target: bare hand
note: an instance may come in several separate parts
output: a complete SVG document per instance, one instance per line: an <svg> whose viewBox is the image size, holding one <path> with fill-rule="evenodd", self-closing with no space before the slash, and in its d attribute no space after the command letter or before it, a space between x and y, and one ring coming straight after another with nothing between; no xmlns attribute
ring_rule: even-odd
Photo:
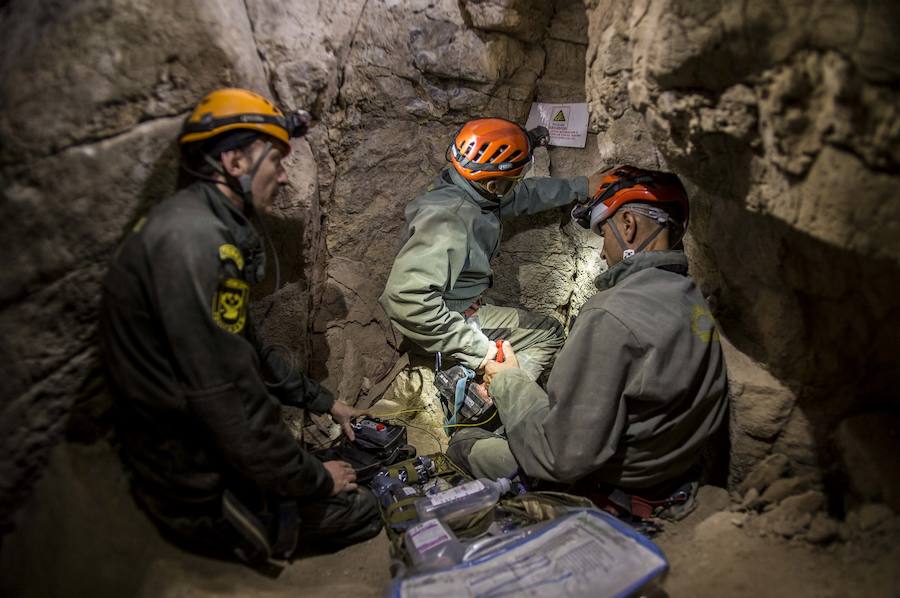
<svg viewBox="0 0 900 598"><path fill-rule="evenodd" d="M356 483L356 473L350 464L343 461L329 461L322 463L330 475L333 481L333 487L331 492L331 496L335 496L341 492L348 491L355 491L359 487Z"/></svg>
<svg viewBox="0 0 900 598"><path fill-rule="evenodd" d="M353 418L368 414L368 410L363 410L347 405L339 400L335 400L330 412L336 423L340 424L345 435L352 441L356 438L350 422Z"/></svg>
<svg viewBox="0 0 900 598"><path fill-rule="evenodd" d="M494 377L502 371L513 368L519 369L519 363L510 343L505 340L502 345L505 358L503 362L499 362L492 360L487 362L484 369L484 385L489 390Z"/></svg>
<svg viewBox="0 0 900 598"><path fill-rule="evenodd" d="M486 364L495 359L498 353L498 350L494 341L490 341L489 347L487 352L483 359L479 365L476 369L476 372L480 373L484 371Z"/></svg>
<svg viewBox="0 0 900 598"><path fill-rule="evenodd" d="M485 404L489 406L493 404L493 402L488 392L486 385L484 384L473 383L472 386L476 394Z"/></svg>

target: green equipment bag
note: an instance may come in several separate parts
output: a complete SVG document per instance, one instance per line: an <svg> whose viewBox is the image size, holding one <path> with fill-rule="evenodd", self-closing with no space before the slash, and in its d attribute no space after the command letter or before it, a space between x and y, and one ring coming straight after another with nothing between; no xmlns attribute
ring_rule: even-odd
<svg viewBox="0 0 900 598"><path fill-rule="evenodd" d="M415 509L415 503L425 495L421 492L401 499L387 506L381 505L381 511L388 537L391 544L391 554L392 558L408 561L403 548L403 538L406 529L417 522L417 513ZM426 456L434 462L435 472L429 479L439 478L451 486L456 486L473 479L457 466L443 453L434 453ZM385 468L391 477L399 477L400 471L405 472L408 486L420 488L426 480L422 480L414 466L415 458L399 462L389 467Z"/></svg>
<svg viewBox="0 0 900 598"><path fill-rule="evenodd" d="M589 499L560 492L538 491L501 499L497 504L476 513L453 520L447 524L460 540L470 540L484 535L496 520L502 519L505 525L519 527L554 519L571 508L595 508ZM418 521L415 503L425 494L421 492L401 499L386 507L382 506L382 515L391 547L391 559L401 560L407 565L411 564L403 542L405 531ZM439 478L450 487L455 487L473 479L456 465L443 452L427 455L435 464L435 474L428 479ZM386 468L392 477L397 477L401 471L405 471L408 486L422 490L422 481L413 464L415 460L409 459Z"/></svg>

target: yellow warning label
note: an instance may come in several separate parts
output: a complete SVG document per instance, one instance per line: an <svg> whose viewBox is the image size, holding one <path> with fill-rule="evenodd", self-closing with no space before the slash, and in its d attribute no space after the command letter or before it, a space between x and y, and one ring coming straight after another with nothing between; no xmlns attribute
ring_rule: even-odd
<svg viewBox="0 0 900 598"><path fill-rule="evenodd" d="M566 118L562 110L559 110L555 116L553 117L553 121L556 122L565 122Z"/></svg>

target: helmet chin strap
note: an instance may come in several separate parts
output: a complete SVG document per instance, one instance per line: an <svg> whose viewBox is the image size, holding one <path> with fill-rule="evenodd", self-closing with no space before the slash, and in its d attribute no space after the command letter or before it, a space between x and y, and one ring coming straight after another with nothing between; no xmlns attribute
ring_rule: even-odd
<svg viewBox="0 0 900 598"><path fill-rule="evenodd" d="M471 181L466 182L480 195L485 199L499 204L503 197L498 195L489 191L482 185L478 183Z"/></svg>
<svg viewBox="0 0 900 598"><path fill-rule="evenodd" d="M519 181L515 182L505 193L501 194L491 192L483 185L472 181L468 181L469 185L477 191L482 197L499 205L503 204L513 193L518 185Z"/></svg>
<svg viewBox="0 0 900 598"><path fill-rule="evenodd" d="M623 248L623 259L627 259L644 250L666 227L661 224L657 224L657 229L635 248L627 248L627 245L614 222L611 218L609 221L610 228L619 245Z"/></svg>
<svg viewBox="0 0 900 598"><path fill-rule="evenodd" d="M208 155L204 155L204 159L218 172L231 181L237 181L238 189L230 182L225 183L242 197L244 214L249 218L256 214L258 223L265 241L269 246L275 263L275 281L274 292L280 288L280 264L279 257L264 220L261 215L257 213L253 201L253 194L252 187L253 181L263 161L267 157L273 146L272 142L266 141L263 150L249 171L236 177L227 174L221 164Z"/></svg>

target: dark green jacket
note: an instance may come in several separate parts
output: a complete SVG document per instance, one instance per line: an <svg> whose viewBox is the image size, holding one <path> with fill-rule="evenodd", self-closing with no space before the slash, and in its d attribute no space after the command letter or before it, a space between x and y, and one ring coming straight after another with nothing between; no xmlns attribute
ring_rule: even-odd
<svg viewBox="0 0 900 598"><path fill-rule="evenodd" d="M676 478L697 462L701 447L722 422L726 412L726 374L718 332L703 296L687 272L687 261L682 251L642 252L619 263L596 279L600 291L584 304L551 371L546 392L519 369L505 370L496 376L490 389L507 432L511 450L527 475L549 481L572 482L590 474L600 481L626 488L647 487Z"/></svg>
<svg viewBox="0 0 900 598"><path fill-rule="evenodd" d="M264 494L284 497L329 496L333 482L321 462L301 449L282 419L281 402L325 413L335 400L327 390L298 371L293 371L274 353L264 365L249 316L249 285L262 277L264 254L258 235L244 216L212 185L197 182L158 205L136 225L112 261L103 285L100 338L117 415L117 424L125 458L134 469L137 488L159 500L189 504L216 503L227 486L255 487ZM277 389L268 388L264 382L264 367L272 379L285 381Z"/></svg>
<svg viewBox="0 0 900 598"><path fill-rule="evenodd" d="M523 180L501 204L484 198L452 168L446 168L425 192L407 205L403 245L396 257L384 291L379 301L394 325L403 335L430 353L440 352L473 368L478 366L488 351L489 341L485 335L467 325L461 313L473 304L492 285L493 275L490 262L498 253L502 231L501 219L548 210L587 198L587 177L577 177L572 180L536 177Z"/></svg>

